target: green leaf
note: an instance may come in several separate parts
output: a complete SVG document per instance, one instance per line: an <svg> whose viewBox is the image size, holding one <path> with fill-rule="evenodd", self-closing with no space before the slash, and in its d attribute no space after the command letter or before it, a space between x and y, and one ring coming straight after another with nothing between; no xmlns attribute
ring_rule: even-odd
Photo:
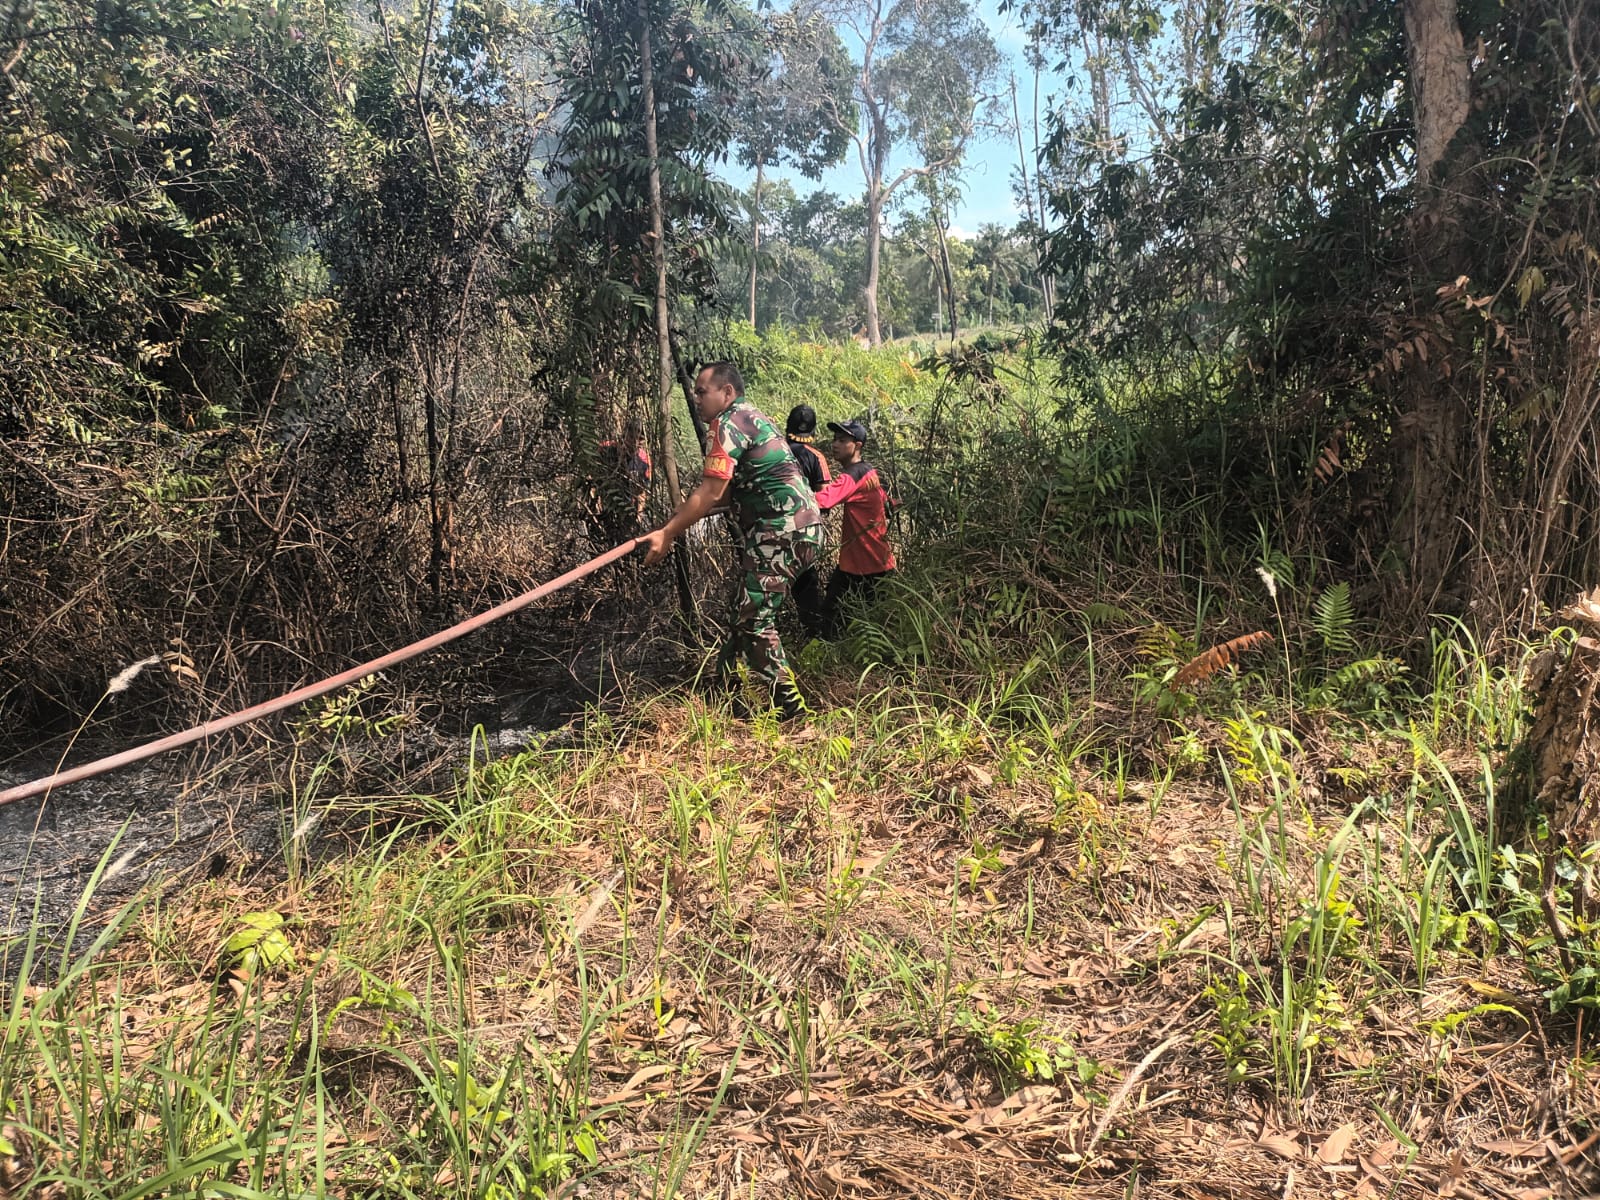
<svg viewBox="0 0 1600 1200"><path fill-rule="evenodd" d="M1322 591L1313 604L1314 625L1325 649L1331 653L1346 654L1355 652L1355 642L1350 630L1354 620L1349 583L1343 581Z"/></svg>

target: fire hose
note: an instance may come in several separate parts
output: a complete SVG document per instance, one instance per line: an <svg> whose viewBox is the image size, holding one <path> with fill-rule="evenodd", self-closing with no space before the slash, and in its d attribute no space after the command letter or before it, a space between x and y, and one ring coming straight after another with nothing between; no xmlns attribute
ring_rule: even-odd
<svg viewBox="0 0 1600 1200"><path fill-rule="evenodd" d="M56 788L88 779L156 756L274 714L329 693L418 656L517 611L627 556L637 548L640 539L632 539L533 589L459 623L385 655L264 702L159 739L31 782L0 791L0 807L47 793Z"/></svg>

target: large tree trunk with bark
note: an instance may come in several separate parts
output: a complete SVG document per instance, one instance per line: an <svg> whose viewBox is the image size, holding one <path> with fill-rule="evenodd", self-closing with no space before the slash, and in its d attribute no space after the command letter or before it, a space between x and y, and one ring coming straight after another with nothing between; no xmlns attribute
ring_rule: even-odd
<svg viewBox="0 0 1600 1200"><path fill-rule="evenodd" d="M1440 368L1439 356L1411 355L1400 388L1404 413L1400 425L1396 541L1407 561L1412 602L1425 611L1460 608L1466 599L1459 584L1468 509L1464 504L1473 416L1468 400ZM1467 118L1470 95L1469 62L1454 0L1405 0L1403 10L1410 89L1415 120L1418 170L1413 271L1417 307L1433 304L1436 288L1464 273L1471 254L1458 205L1462 154L1448 159L1447 151Z"/></svg>
<svg viewBox="0 0 1600 1200"><path fill-rule="evenodd" d="M878 296L882 231L882 199L876 184L869 187L867 210L867 274L863 292L865 308L867 337L871 346L876 347L882 343L879 319Z"/></svg>
<svg viewBox="0 0 1600 1200"><path fill-rule="evenodd" d="M1435 176L1453 138L1467 119L1470 101L1469 60L1454 0L1404 0L1403 15L1411 93L1417 137L1417 170L1423 182L1437 182Z"/></svg>

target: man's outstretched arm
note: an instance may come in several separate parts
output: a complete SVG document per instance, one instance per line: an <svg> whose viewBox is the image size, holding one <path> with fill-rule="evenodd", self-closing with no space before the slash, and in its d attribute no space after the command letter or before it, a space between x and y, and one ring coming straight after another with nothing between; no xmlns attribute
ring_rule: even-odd
<svg viewBox="0 0 1600 1200"><path fill-rule="evenodd" d="M728 479L706 475L692 495L685 500L666 524L640 538L640 543L647 548L645 565L653 565L662 559L678 536L700 520L709 515L721 504L729 489L730 483Z"/></svg>
<svg viewBox="0 0 1600 1200"><path fill-rule="evenodd" d="M842 471L816 493L816 501L821 511L827 511L842 503L858 490L860 481L846 471Z"/></svg>

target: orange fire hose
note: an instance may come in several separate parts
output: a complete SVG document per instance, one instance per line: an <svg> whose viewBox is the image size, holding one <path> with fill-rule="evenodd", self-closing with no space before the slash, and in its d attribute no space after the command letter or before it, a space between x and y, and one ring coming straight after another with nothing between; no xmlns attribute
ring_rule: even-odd
<svg viewBox="0 0 1600 1200"><path fill-rule="evenodd" d="M47 793L51 790L130 765L284 710L339 689L370 675L418 656L521 609L622 558L637 548L638 538L626 542L555 579L444 630L371 661L235 713L53 775L0 791L0 807Z"/></svg>

